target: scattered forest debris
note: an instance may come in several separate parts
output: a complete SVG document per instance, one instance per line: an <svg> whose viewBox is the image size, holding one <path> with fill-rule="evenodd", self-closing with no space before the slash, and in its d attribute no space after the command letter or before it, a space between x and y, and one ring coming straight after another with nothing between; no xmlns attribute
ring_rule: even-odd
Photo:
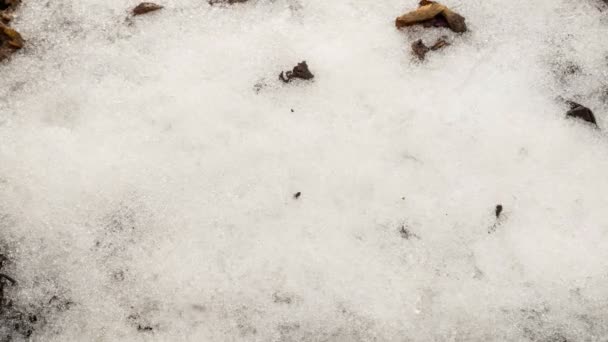
<svg viewBox="0 0 608 342"><path fill-rule="evenodd" d="M425 60L426 55L430 51L435 51L444 47L450 45L445 39L447 37L442 37L435 42L433 46L429 47L425 45L421 38L412 44L412 50L415 56L417 56L419 60Z"/></svg>
<svg viewBox="0 0 608 342"><path fill-rule="evenodd" d="M147 331L153 331L153 327L145 325L141 326L143 325L138 325L137 328L138 331L146 332Z"/></svg>
<svg viewBox="0 0 608 342"><path fill-rule="evenodd" d="M279 77L284 83L289 83L292 79L297 78L305 80L309 80L314 78L314 75L310 71L306 62L307 61L302 61L304 62L299 63L294 67L292 71L282 72L280 73Z"/></svg>
<svg viewBox="0 0 608 342"><path fill-rule="evenodd" d="M254 84L253 90L254 90L256 94L259 94L267 85L264 79L262 79L260 80Z"/></svg>
<svg viewBox="0 0 608 342"><path fill-rule="evenodd" d="M27 314L18 309L14 304L12 300L8 299L5 293L5 286L14 286L17 284L16 280L6 274L0 273L0 341L11 341L14 336L20 335L25 338L29 338L33 332L34 329L33 324L37 322L37 316L32 314ZM8 260L4 255L0 254L0 270L1 272Z"/></svg>
<svg viewBox="0 0 608 342"><path fill-rule="evenodd" d="M61 313L69 309L73 302L61 297L54 295L48 301L42 298L38 301L30 301L27 303L22 302L20 297L15 295L14 291L8 291L8 286L15 287L20 284L12 277L5 274L8 270L6 269L12 261L4 255L0 249L0 341L4 342L13 341L29 341L34 332L44 328L48 323L52 321ZM0 242L0 246L5 245Z"/></svg>
<svg viewBox="0 0 608 342"><path fill-rule="evenodd" d="M274 292L273 295L273 302L279 304L291 304L293 300L291 296L287 294L276 292Z"/></svg>
<svg viewBox="0 0 608 342"><path fill-rule="evenodd" d="M570 110L565 114L569 117L572 117L581 119L594 125L597 126L597 122L593 113L590 109L575 102L571 101L566 101L570 106Z"/></svg>
<svg viewBox="0 0 608 342"><path fill-rule="evenodd" d="M426 27L449 27L452 31L460 33L467 31L467 28L464 17L441 4L433 1L425 0L419 2L419 8L396 18L396 27L399 28L420 24Z"/></svg>
<svg viewBox="0 0 608 342"><path fill-rule="evenodd" d="M8 285L12 286L16 285L16 280L6 274L0 273L0 312L2 312L3 307L8 306L9 302L5 297L4 292L5 286ZM7 256L0 254L0 271L2 271L8 260Z"/></svg>
<svg viewBox="0 0 608 342"><path fill-rule="evenodd" d="M568 61L562 67L562 74L567 76L576 74L581 73L582 69L579 65L575 64L574 62Z"/></svg>
<svg viewBox="0 0 608 342"><path fill-rule="evenodd" d="M210 0L207 2L211 5L218 4L226 4L243 3L249 0Z"/></svg>
<svg viewBox="0 0 608 342"><path fill-rule="evenodd" d="M494 212L496 217L496 221L493 225L488 228L488 234L491 234L495 232L501 224L502 223L501 216L502 213L504 208L502 204L497 204Z"/></svg>
<svg viewBox="0 0 608 342"><path fill-rule="evenodd" d="M159 10L165 7L162 6L151 2L143 2L138 5L131 11L134 16L141 15L151 12Z"/></svg>
<svg viewBox="0 0 608 342"><path fill-rule="evenodd" d="M399 231L400 234L403 239L409 240L412 238L420 239L420 237L413 233L403 225L402 225Z"/></svg>
<svg viewBox="0 0 608 342"><path fill-rule="evenodd" d="M138 332L152 332L154 329L153 325L149 324L146 320L142 318L140 314L135 313L128 316L127 319L131 324L133 326L137 329Z"/></svg>
<svg viewBox="0 0 608 342"><path fill-rule="evenodd" d="M496 232L497 229L499 225L498 221L497 223L495 223L490 227L488 229L488 234L492 234L492 233Z"/></svg>

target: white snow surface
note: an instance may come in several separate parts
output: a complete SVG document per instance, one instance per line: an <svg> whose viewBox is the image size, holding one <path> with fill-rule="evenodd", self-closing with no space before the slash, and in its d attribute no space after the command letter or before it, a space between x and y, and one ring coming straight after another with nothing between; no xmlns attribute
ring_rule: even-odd
<svg viewBox="0 0 608 342"><path fill-rule="evenodd" d="M0 65L0 246L11 261L3 272L19 281L5 290L17 307L39 313L31 341L608 341L608 8L600 0L447 0L443 3L466 17L469 31L461 36L443 28L395 30L394 18L418 6L413 0L252 0L242 4L211 6L204 0L158 0L164 10L129 19L129 10L139 2L119 0L26 0L12 25L28 40L25 48ZM410 44L421 37L428 45L444 34L452 44L420 62L411 56ZM600 128L564 116L568 108L559 97L577 101L594 110ZM306 59L315 80L280 83L277 75ZM494 210L498 203L505 209L497 221ZM411 233L408 240L399 232L402 226ZM579 66L573 75L563 72L573 65ZM26 338L15 331L15 342ZM63 308L49 308L61 300Z"/></svg>

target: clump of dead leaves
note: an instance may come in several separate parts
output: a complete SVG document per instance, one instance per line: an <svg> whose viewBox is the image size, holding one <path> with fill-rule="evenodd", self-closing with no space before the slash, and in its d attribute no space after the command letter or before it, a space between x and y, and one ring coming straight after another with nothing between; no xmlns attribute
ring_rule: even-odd
<svg viewBox="0 0 608 342"><path fill-rule="evenodd" d="M463 16L450 9L446 6L434 1L426 0L420 1L418 9L404 14L396 18L395 24L398 29L415 25L421 25L424 27L445 27L457 33L463 33L467 31L467 27ZM415 41L412 45L412 52L418 59L423 60L429 51L434 51L449 45L445 36L435 42L433 46L429 47L424 44L422 40Z"/></svg>
<svg viewBox="0 0 608 342"><path fill-rule="evenodd" d="M0 61L10 56L15 51L23 47L24 41L20 34L15 30L8 26L13 17L14 10L19 4L21 0L0 0Z"/></svg>
<svg viewBox="0 0 608 342"><path fill-rule="evenodd" d="M464 17L441 4L434 1L422 0L419 4L419 8L415 10L402 15L396 18L396 27L399 28L420 24L426 27L448 27L453 31L459 33L467 32L467 28Z"/></svg>

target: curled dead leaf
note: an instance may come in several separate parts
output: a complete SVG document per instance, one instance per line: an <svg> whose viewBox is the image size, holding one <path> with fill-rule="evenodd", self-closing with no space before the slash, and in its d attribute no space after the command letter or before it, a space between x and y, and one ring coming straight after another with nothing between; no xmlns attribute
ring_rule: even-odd
<svg viewBox="0 0 608 342"><path fill-rule="evenodd" d="M138 5L132 10L132 14L135 16L140 15L159 10L165 7L162 6L151 2L143 2Z"/></svg>
<svg viewBox="0 0 608 342"><path fill-rule="evenodd" d="M452 31L460 33L468 31L467 30L464 17L441 4L433 1L425 0L421 0L419 8L396 18L396 27L401 28L418 24L421 24L425 26L448 26Z"/></svg>

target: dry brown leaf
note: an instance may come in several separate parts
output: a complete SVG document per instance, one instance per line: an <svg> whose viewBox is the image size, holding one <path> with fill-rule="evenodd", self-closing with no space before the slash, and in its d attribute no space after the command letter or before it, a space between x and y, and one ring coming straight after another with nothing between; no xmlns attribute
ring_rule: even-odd
<svg viewBox="0 0 608 342"><path fill-rule="evenodd" d="M437 3L432 3L419 7L417 10L407 13L401 16L396 19L396 24L397 28L400 28L417 24L424 22L424 21L432 19L444 11L446 7Z"/></svg>
<svg viewBox="0 0 608 342"><path fill-rule="evenodd" d="M459 33L468 31L465 22L465 18L445 6L433 1L426 0L422 0L418 9L407 13L397 17L395 23L397 28L401 28L418 24L423 24L433 22L432 26L440 26L438 25L444 19L447 23L448 27L452 30Z"/></svg>
<svg viewBox="0 0 608 342"><path fill-rule="evenodd" d="M132 10L133 15L135 16L140 15L159 10L163 8L163 6L154 3L148 2L142 2Z"/></svg>
<svg viewBox="0 0 608 342"><path fill-rule="evenodd" d="M467 31L467 27L465 22L465 18L459 14L453 11L452 11L446 7L442 13L443 17L446 19L451 30L455 32L461 33Z"/></svg>
<svg viewBox="0 0 608 342"><path fill-rule="evenodd" d="M14 49L19 49L23 47L24 42L20 34L15 30L3 24L0 24L0 46L6 45Z"/></svg>

